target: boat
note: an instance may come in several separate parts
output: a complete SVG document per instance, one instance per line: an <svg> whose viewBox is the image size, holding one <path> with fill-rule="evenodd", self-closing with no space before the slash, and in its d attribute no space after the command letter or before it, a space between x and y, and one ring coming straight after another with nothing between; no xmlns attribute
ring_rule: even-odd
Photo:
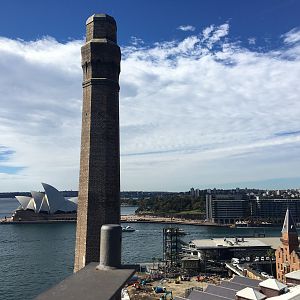
<svg viewBox="0 0 300 300"><path fill-rule="evenodd" d="M123 227L122 225L122 232L133 232L136 230L130 226Z"/></svg>
<svg viewBox="0 0 300 300"><path fill-rule="evenodd" d="M181 236L187 235L187 234L184 230L180 228L179 230L178 228L178 235Z"/></svg>
<svg viewBox="0 0 300 300"><path fill-rule="evenodd" d="M249 221L236 221L233 227L239 228L246 227L250 228L253 227L274 227L278 226L277 224L269 222L263 221L255 221L257 222Z"/></svg>
<svg viewBox="0 0 300 300"><path fill-rule="evenodd" d="M244 227L249 227L249 222L243 221L236 221L233 227L234 228L235 227L239 228Z"/></svg>

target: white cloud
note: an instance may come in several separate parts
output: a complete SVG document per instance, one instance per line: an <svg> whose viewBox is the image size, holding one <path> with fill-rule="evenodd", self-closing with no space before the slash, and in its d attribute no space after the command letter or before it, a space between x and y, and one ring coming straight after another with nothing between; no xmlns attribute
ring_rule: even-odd
<svg viewBox="0 0 300 300"><path fill-rule="evenodd" d="M256 43L256 38L252 37L247 39L249 40L248 41L249 45L255 45Z"/></svg>
<svg viewBox="0 0 300 300"><path fill-rule="evenodd" d="M141 39L134 36L132 36L131 39L131 44L134 46L140 46L144 44L144 41Z"/></svg>
<svg viewBox="0 0 300 300"><path fill-rule="evenodd" d="M206 45L210 50L214 44L215 45L218 42L224 37L228 35L229 29L229 24L226 23L219 26L212 25L206 28L202 31L202 40L203 45L206 44Z"/></svg>
<svg viewBox="0 0 300 300"><path fill-rule="evenodd" d="M0 38L0 92L1 96L0 125L0 145L4 145L15 152L8 161L0 162L0 166L26 167L19 175L9 175L15 179L6 181L1 180L0 188L3 192L8 189L13 190L40 188L40 181L51 181L61 188L65 186L76 186L76 177L78 172L80 128L81 88L80 47L83 41L75 41L65 44L61 44L51 38L45 38L41 40L30 42ZM2 179L7 176L2 174ZM68 177L71 173L73 178Z"/></svg>
<svg viewBox="0 0 300 300"><path fill-rule="evenodd" d="M288 44L292 44L300 42L300 30L299 28L295 28L293 29L282 36L284 40L284 42Z"/></svg>
<svg viewBox="0 0 300 300"><path fill-rule="evenodd" d="M181 41L172 41L146 46L139 43L123 48L120 101L122 184L122 189L167 190L185 190L192 186L209 186L231 182L262 180L278 177L284 178L298 176L300 139L299 131L300 91L298 80L300 73L300 50L294 42L279 49L263 53L248 50L226 40L229 29L228 24L206 27L199 36L193 35ZM15 175L0 174L0 190L22 190L39 189L42 180L61 188L77 189L79 162L81 115L81 83L80 50L81 41L74 41L62 44L50 38L29 42L0 38L0 92L1 96L0 125L0 144L14 151L5 162L0 160L0 166L27 167Z"/></svg>
<svg viewBox="0 0 300 300"><path fill-rule="evenodd" d="M196 28L194 26L190 25L182 25L176 28L179 30L184 31L195 31Z"/></svg>

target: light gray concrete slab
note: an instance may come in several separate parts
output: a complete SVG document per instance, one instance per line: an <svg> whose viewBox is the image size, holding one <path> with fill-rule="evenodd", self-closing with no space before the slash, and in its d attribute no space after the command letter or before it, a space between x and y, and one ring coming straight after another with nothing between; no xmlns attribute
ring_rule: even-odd
<svg viewBox="0 0 300 300"><path fill-rule="evenodd" d="M46 291L34 299L39 300L55 300L59 299L70 300L83 300L81 299L90 300L110 300L115 298L120 292L122 288L135 272L134 268L127 269L101 270L96 269L98 263L91 263L76 273L70 276L55 286Z"/></svg>

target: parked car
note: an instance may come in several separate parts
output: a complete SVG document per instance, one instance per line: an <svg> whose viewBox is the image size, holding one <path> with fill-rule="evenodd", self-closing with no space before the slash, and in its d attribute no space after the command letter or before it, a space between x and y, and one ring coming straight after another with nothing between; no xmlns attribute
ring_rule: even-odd
<svg viewBox="0 0 300 300"><path fill-rule="evenodd" d="M237 258L232 258L231 261L232 263L236 263L239 264L240 262L241 261Z"/></svg>
<svg viewBox="0 0 300 300"><path fill-rule="evenodd" d="M260 272L261 276L266 277L264 278L269 278L269 274L268 274L265 272L261 272L261 274Z"/></svg>
<svg viewBox="0 0 300 300"><path fill-rule="evenodd" d="M181 280L184 281L190 281L190 277L186 275L181 275Z"/></svg>
<svg viewBox="0 0 300 300"><path fill-rule="evenodd" d="M256 262L260 261L260 258L259 257L255 257L254 261Z"/></svg>
<svg viewBox="0 0 300 300"><path fill-rule="evenodd" d="M249 262L250 262L251 258L250 260L250 257L246 257L246 261Z"/></svg>
<svg viewBox="0 0 300 300"><path fill-rule="evenodd" d="M270 257L266 256L268 257L265 257L266 261L270 261Z"/></svg>
<svg viewBox="0 0 300 300"><path fill-rule="evenodd" d="M263 256L260 258L260 261L264 261L265 260Z"/></svg>

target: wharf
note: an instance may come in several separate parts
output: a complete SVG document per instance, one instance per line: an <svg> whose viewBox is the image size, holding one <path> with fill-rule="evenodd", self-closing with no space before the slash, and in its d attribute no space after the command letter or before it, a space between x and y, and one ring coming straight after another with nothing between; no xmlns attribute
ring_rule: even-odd
<svg viewBox="0 0 300 300"><path fill-rule="evenodd" d="M19 224L46 224L69 223L76 223L76 220L72 219L73 220L66 220L68 219L62 220L41 220L19 221L12 221L14 220L10 217L11 218L1 219L0 220L0 225L4 225Z"/></svg>
<svg viewBox="0 0 300 300"><path fill-rule="evenodd" d="M121 222L130 223L155 223L168 224L189 225L200 226L223 227L228 227L228 225L223 225L207 222L200 220L190 220L177 218L173 218L157 217L145 215L141 216L131 215L121 216ZM4 219L0 219L0 225L19 224L38 224L61 223L76 223L76 220L72 219L72 220L63 219L59 220L50 220L22 221L14 221L11 217Z"/></svg>
<svg viewBox="0 0 300 300"><path fill-rule="evenodd" d="M167 217L162 217L147 215L125 215L121 216L121 222L132 223L157 223L170 224L187 225L202 226L223 227L229 227L229 225L225 225L208 222L204 222L203 220L194 220L179 218L171 217L173 218Z"/></svg>
<svg viewBox="0 0 300 300"><path fill-rule="evenodd" d="M229 227L228 225L224 225L207 222L200 220L192 220L177 218L172 218L160 217L145 215L141 216L133 215L122 215L121 218L121 222L132 223L157 223L166 224L189 225L200 226L223 227ZM11 218L4 219L0 219L0 225L19 224L28 224L61 223L75 223L77 219L67 220L69 219L47 220L33 220L27 221L25 220L15 221Z"/></svg>

